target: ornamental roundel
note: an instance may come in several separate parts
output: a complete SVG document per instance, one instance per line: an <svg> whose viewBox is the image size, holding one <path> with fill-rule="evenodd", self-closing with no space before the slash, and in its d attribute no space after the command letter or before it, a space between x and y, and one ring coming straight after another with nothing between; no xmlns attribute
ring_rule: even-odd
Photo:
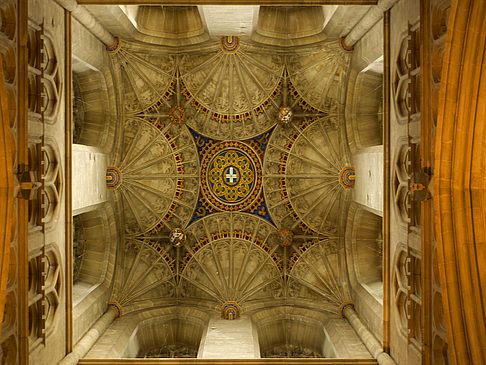
<svg viewBox="0 0 486 365"><path fill-rule="evenodd" d="M225 36L220 39L220 44L222 49L224 53L231 54L232 54L236 53L240 46L239 39L240 41L239 37L235 36Z"/></svg>
<svg viewBox="0 0 486 365"><path fill-rule="evenodd" d="M180 124L184 123L185 116L185 112L184 108L178 105L175 105L170 108L169 113L169 118L172 123L176 124Z"/></svg>
<svg viewBox="0 0 486 365"><path fill-rule="evenodd" d="M291 245L292 243L294 234L293 233L290 229L286 228L281 228L277 233L278 244L282 247L287 247Z"/></svg>
<svg viewBox="0 0 486 365"><path fill-rule="evenodd" d="M121 185L122 181L122 176L120 170L115 167L107 167L106 176L106 182L108 189L116 189Z"/></svg>
<svg viewBox="0 0 486 365"><path fill-rule="evenodd" d="M228 320L234 320L239 318L240 316L240 309L239 305L235 302L231 301L227 301L222 305L221 312L221 318Z"/></svg>
<svg viewBox="0 0 486 365"><path fill-rule="evenodd" d="M169 242L175 247L180 247L185 243L186 239L186 235L182 229L180 228L175 228L173 229L172 229L169 235Z"/></svg>
<svg viewBox="0 0 486 365"><path fill-rule="evenodd" d="M347 167L342 168L339 174L339 182L343 188L347 189L351 189L354 187L355 183L355 176L356 176L354 168L349 166L345 166Z"/></svg>
<svg viewBox="0 0 486 365"><path fill-rule="evenodd" d="M243 143L234 141L235 142L224 142L217 144L207 152L202 161L201 176L203 192L210 203L219 209L227 211L234 211L243 209L249 206L259 195L261 188L262 173L261 172L261 163L255 151L249 146Z"/></svg>
<svg viewBox="0 0 486 365"><path fill-rule="evenodd" d="M287 106L281 106L279 110L278 117L278 121L282 124L287 124L291 122L293 118L293 112L291 108Z"/></svg>

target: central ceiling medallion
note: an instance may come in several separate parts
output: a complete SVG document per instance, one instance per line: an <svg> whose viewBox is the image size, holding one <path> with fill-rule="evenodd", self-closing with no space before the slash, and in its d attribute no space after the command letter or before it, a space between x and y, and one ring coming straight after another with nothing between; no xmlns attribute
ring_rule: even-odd
<svg viewBox="0 0 486 365"><path fill-rule="evenodd" d="M215 145L209 149L203 158L201 171L202 189L208 201L218 209L228 211L234 211L244 209L253 203L260 193L262 176L260 159L254 150L248 145L244 143L235 141L233 142L222 142Z"/></svg>

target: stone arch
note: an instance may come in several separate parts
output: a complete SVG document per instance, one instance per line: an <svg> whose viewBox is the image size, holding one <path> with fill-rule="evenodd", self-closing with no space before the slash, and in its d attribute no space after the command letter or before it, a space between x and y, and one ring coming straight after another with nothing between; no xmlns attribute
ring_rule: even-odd
<svg viewBox="0 0 486 365"><path fill-rule="evenodd" d="M203 17L201 17L200 10L197 6L172 6L150 5L122 5L115 7L110 7L107 11L106 17L119 23L121 36L145 43L168 46L184 46L201 43L209 40L209 35L205 25Z"/></svg>
<svg viewBox="0 0 486 365"><path fill-rule="evenodd" d="M450 360L446 357L446 342L438 338L434 342L434 358L438 363L465 364L477 364L486 362L486 324L484 288L486 283L486 262L483 249L486 237L484 209L486 204L486 182L484 168L486 160L486 150L484 142L486 136L484 106L483 100L486 86L486 67L480 56L486 51L484 36L475 37L486 33L486 24L478 14L486 12L486 3L479 1L462 2L452 2L447 29L447 39L444 54L438 110L437 130L435 135L434 199L434 230L437 243L437 260L440 277L442 301L446 327ZM458 66L457 60L471 60Z"/></svg>
<svg viewBox="0 0 486 365"><path fill-rule="evenodd" d="M134 28L140 33L135 36L143 37L147 40L150 38L161 38L171 45L182 45L203 41L209 39L204 27L204 23L201 17L197 6L168 6L141 5L137 6L124 6L120 7Z"/></svg>
<svg viewBox="0 0 486 365"><path fill-rule="evenodd" d="M113 277L117 242L117 233L114 213L110 203L104 203L96 209L79 215L73 218L73 304L74 332L74 338L78 340L90 326L104 311L109 298L111 282ZM83 316L83 321L76 321Z"/></svg>
<svg viewBox="0 0 486 365"><path fill-rule="evenodd" d="M353 90L353 96L351 104L348 108L349 112L348 118L346 118L346 126L348 137L348 141L351 151L354 153L364 148L383 144L382 137L382 132L383 128L382 119L383 100L382 95L382 74L377 70L378 66L370 67L380 62L376 61L357 74L354 80L354 86L351 82L350 85Z"/></svg>
<svg viewBox="0 0 486 365"><path fill-rule="evenodd" d="M323 333L323 322L326 316L321 313L306 309L286 307L280 307L260 311L252 316L252 318L257 328L261 357L263 358L286 357L324 357L324 348L326 339Z"/></svg>
<svg viewBox="0 0 486 365"><path fill-rule="evenodd" d="M276 308L267 307L255 313L251 317L257 331L260 350L262 358L287 357L301 358L308 357L343 358L367 358L372 357L348 322L334 315L322 312L320 306L313 309L293 306L280 306Z"/></svg>
<svg viewBox="0 0 486 365"><path fill-rule="evenodd" d="M205 321L199 318L189 317L178 313L171 315L158 317L151 319L146 319L139 324L136 334L131 341L131 350L139 349L134 357L143 358L160 358L191 357L196 358L201 339L206 326ZM127 355L131 357L129 352Z"/></svg>
<svg viewBox="0 0 486 365"><path fill-rule="evenodd" d="M360 206L359 204L352 203L349 209L346 227L345 240L348 276L350 282L351 294L355 304L355 307L361 318L368 323L368 327L380 338L382 329L381 323L382 313L383 282L382 277L382 218Z"/></svg>
<svg viewBox="0 0 486 365"><path fill-rule="evenodd" d="M111 151L114 140L116 121L116 106L113 81L108 71L103 72L79 59L75 58L73 61L73 118L74 125L73 134L73 143L86 145L100 148L103 152L107 153Z"/></svg>
<svg viewBox="0 0 486 365"><path fill-rule="evenodd" d="M177 342L180 350L184 347L196 350L196 356L203 333L210 319L206 313L191 307L168 307L139 312L133 312L123 316L114 321L104 335L103 341L98 341L87 355L86 358L134 358L152 354L163 357L165 348L169 353L173 347L177 350Z"/></svg>
<svg viewBox="0 0 486 365"><path fill-rule="evenodd" d="M252 35L252 40L261 43L282 46L292 46L305 45L325 40L326 36L323 31L323 27L325 22L325 14L321 6L313 6L299 7L291 6L287 7L281 6L277 7L271 6L260 6L258 16L258 22L256 30Z"/></svg>
<svg viewBox="0 0 486 365"><path fill-rule="evenodd" d="M381 303L382 295L382 218L364 209L357 204L353 204L350 209L348 216L348 225L346 231L346 242L348 258L348 265L352 265L349 270L353 279L351 284L360 285Z"/></svg>

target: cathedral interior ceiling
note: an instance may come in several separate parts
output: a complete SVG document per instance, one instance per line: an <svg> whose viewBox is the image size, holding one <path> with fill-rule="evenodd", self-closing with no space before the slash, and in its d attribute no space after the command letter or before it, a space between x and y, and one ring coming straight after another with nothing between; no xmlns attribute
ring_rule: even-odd
<svg viewBox="0 0 486 365"><path fill-rule="evenodd" d="M119 87L121 111L113 158L107 173L107 182L121 208L125 242L122 252L117 259L122 270L117 270L113 297L123 308L125 313L148 307L173 303L175 297L179 303L198 303L209 309L219 309L223 303L234 302L247 313L255 313L269 306L292 305L337 316L342 303L350 299L346 289L343 250L344 224L354 179L344 124L344 89L351 56L341 50L337 42L323 41L308 47L292 48L273 47L235 36L224 36L193 46L171 48L121 38L108 50ZM154 22L144 11L155 11L160 18L168 15L159 7L155 10L116 7L148 26ZM189 30L181 39L202 35ZM303 37L315 34L314 30L308 28Z"/></svg>
<svg viewBox="0 0 486 365"><path fill-rule="evenodd" d="M142 6L79 5L94 1L79 0L62 7L62 1L7 1L2 6L2 67L4 118L16 140L5 150L19 170L8 173L22 178L14 217L18 224L8 225L11 237L6 297L2 350L8 363L28 359L59 359L72 349L76 357L87 341L97 342L95 351L104 352L104 344L124 346L115 336L133 334L145 345L136 356L194 357L202 335L215 316L253 322L263 357L321 357L324 337L346 339L350 332L381 361L389 355L409 363L434 359L447 362L447 334L453 345L475 348L476 330L463 342L451 328L457 318L444 318L446 299L462 293L447 280L478 257L463 255L456 269L443 266L457 242L446 242L448 217L434 221L441 213L429 184L438 176L449 184L450 159L444 159L442 176L437 166L448 147L433 142L455 113L436 114L442 56L459 53L466 37L453 26L448 36L459 34L456 53L446 41L449 1L389 0L394 7L379 20L382 8L319 6L324 0L305 7L252 5L239 15L237 8L200 5L168 6L149 0ZM364 183L355 176L380 175L379 161L384 161L384 180L363 185L386 197L382 211L356 197ZM72 181L83 183L94 197L75 210L74 203ZM94 168L75 166L71 145L84 148L78 160L104 160ZM438 106L446 111L456 106L454 97ZM366 0L341 0L347 4L372 4ZM452 78L470 75L460 67ZM472 33L477 24L462 19ZM106 337L95 341L91 328ZM97 182L109 198L96 193ZM454 192L444 193L445 207ZM470 276L458 283L467 289ZM234 20L236 32L226 32ZM469 321L458 318L459 327ZM444 58L445 68L453 64ZM102 175L88 176L93 170Z"/></svg>
<svg viewBox="0 0 486 365"><path fill-rule="evenodd" d="M145 52L127 42L112 56L114 65L121 75L124 121L111 168L118 181L114 191L123 206L126 241L122 266L125 270L115 297L122 306L176 297L185 300L198 299L213 307L227 301L234 301L249 308L277 299L311 304L320 301L320 309L336 313L341 303L347 299L339 279L340 218L345 212L348 189L339 182L339 173L348 165L349 155L345 147L342 120L341 91L349 59L336 45L324 43L317 49L308 49L301 52L269 52L253 44L245 44L237 38L226 37L202 51L172 54ZM178 243L172 242L176 228L184 238Z"/></svg>
<svg viewBox="0 0 486 365"><path fill-rule="evenodd" d="M208 5L200 4L196 6L142 5L85 5L95 18L115 35L120 36L124 39L150 44L174 47L182 47L201 44L209 40L228 35L234 35L246 40L250 39L258 43L283 47L309 45L329 39L334 39L347 35L370 7L362 5L351 5L352 1L346 0L346 6L332 5L317 5L318 2L313 2L313 6L273 6L253 5L228 5Z"/></svg>

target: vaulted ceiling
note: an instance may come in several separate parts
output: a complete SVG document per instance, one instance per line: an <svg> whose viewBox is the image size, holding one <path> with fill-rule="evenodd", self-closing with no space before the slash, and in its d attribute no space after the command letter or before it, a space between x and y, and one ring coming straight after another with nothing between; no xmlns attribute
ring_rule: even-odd
<svg viewBox="0 0 486 365"><path fill-rule="evenodd" d="M312 317L322 324L326 318L337 318L342 304L351 299L344 245L346 224L354 178L345 120L346 87L350 70L351 54L344 52L335 37L329 39L324 29L337 7L259 8L259 19L252 19L249 33L236 27L236 34L218 34L224 26L216 20L209 24L214 9L155 7L103 7L104 12L93 6L88 9L114 34L121 35L108 50L111 73L113 77L118 120L107 180L122 229L122 243L118 250L112 300L122 306L124 314L174 306L208 313L219 313L236 305L238 314L250 314L257 319L265 355L299 353L314 356L322 350L322 344L292 340L289 333L303 333L316 339ZM304 23L306 16L317 24ZM242 11L241 28L245 20Z"/></svg>
<svg viewBox="0 0 486 365"><path fill-rule="evenodd" d="M123 115L111 168L119 183L114 190L123 212L126 242L119 288L113 296L125 307L137 303L172 300L197 301L218 309L224 302L235 301L244 309L295 302L335 313L347 296L342 286L339 250L343 234L341 221L346 215L349 190L340 177L350 161L344 129L342 95L349 58L334 42L320 43L315 47L289 51L266 47L234 37L223 37L208 42L194 50L171 52L159 47L122 41L121 49L112 55L113 66L119 72ZM175 229L181 229L185 241L178 244L169 238Z"/></svg>

